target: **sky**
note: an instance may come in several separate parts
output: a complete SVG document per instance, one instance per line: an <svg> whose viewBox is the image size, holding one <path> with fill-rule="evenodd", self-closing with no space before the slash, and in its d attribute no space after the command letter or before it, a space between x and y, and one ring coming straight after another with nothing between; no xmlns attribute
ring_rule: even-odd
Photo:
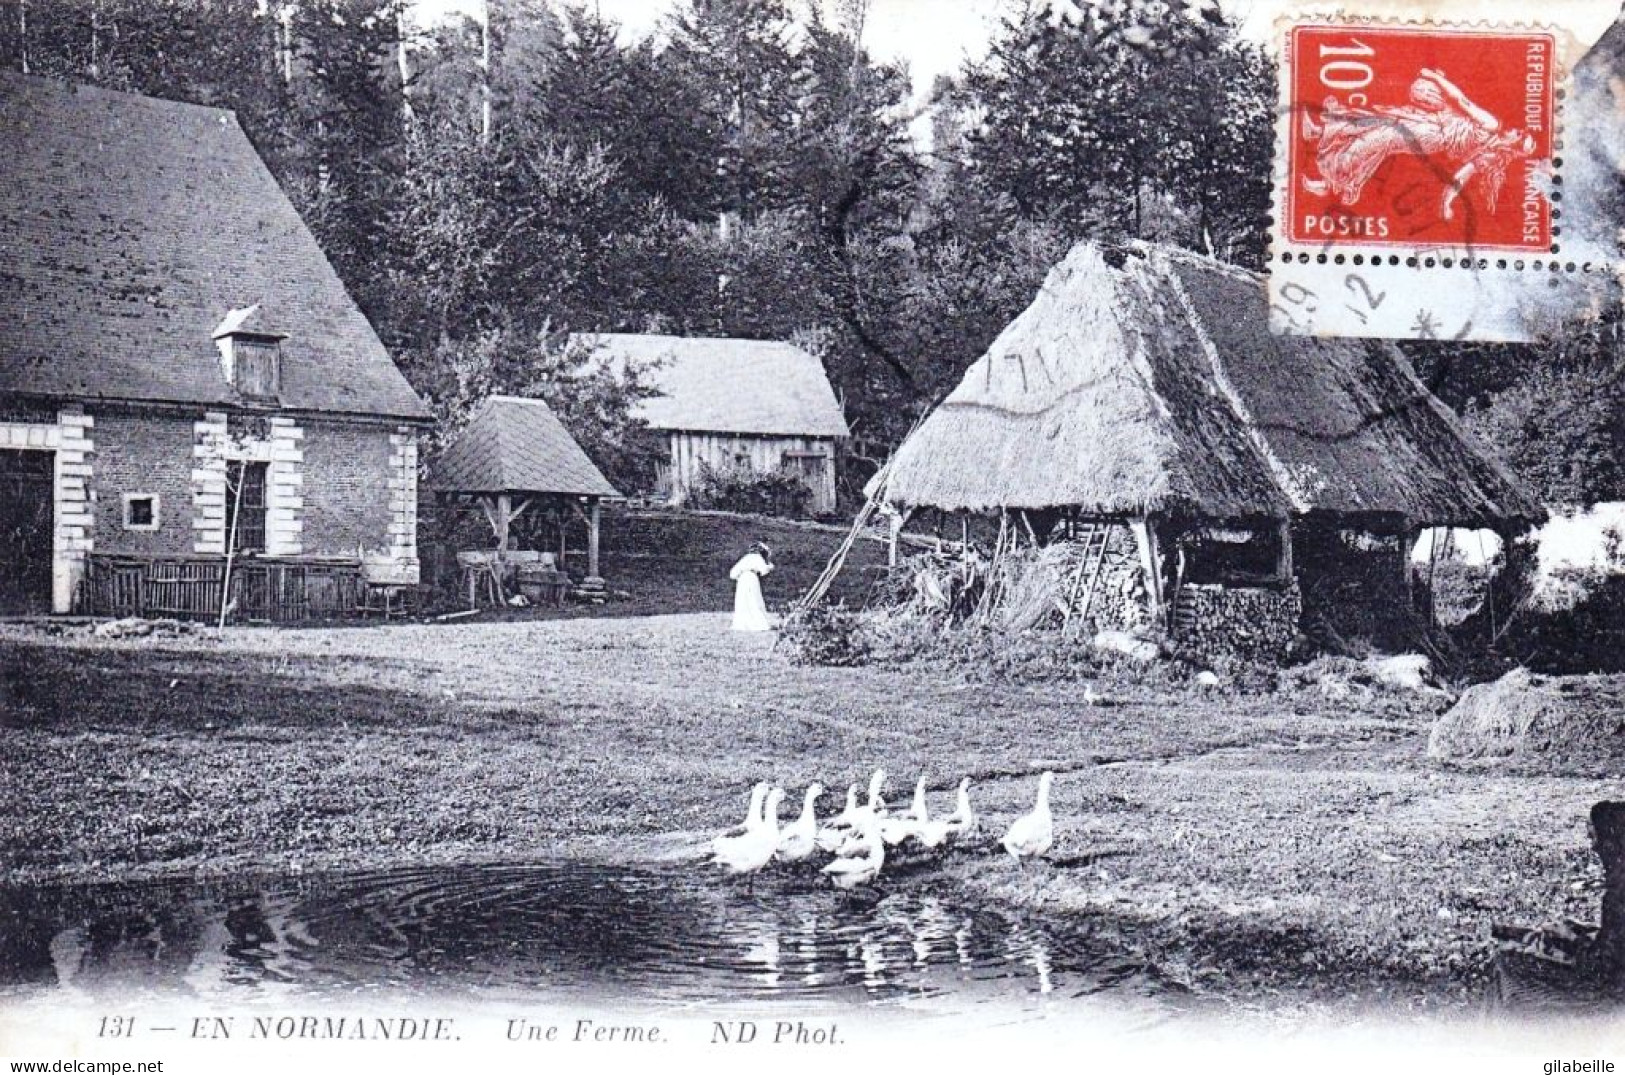
<svg viewBox="0 0 1625 1075"><path fill-rule="evenodd" d="M872 56L881 61L904 61L912 78L916 103L925 100L938 75L956 73L966 61L982 58L1003 14L1018 7L1021 0L871 0L863 41ZM1525 22L1537 8L1547 27L1572 32L1582 45L1589 45L1611 24L1620 10L1620 0L1360 0L1358 8L1367 15L1414 20L1425 11L1429 20ZM635 40L654 32L675 0L573 0L578 3L595 4L602 15L620 24L624 39ZM1217 0L1222 9L1238 18L1242 34L1264 43L1277 39L1276 18L1286 12L1305 7L1307 0ZM481 0L414 0L421 20L427 25L451 13L478 11ZM820 0L834 22L835 0ZM809 0L791 0L791 10L798 10Z"/></svg>

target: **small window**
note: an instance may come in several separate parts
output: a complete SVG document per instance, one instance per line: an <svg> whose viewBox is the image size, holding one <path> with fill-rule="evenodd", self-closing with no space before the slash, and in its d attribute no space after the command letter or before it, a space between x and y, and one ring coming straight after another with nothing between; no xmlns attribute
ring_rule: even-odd
<svg viewBox="0 0 1625 1075"><path fill-rule="evenodd" d="M126 530L143 531L157 531L160 527L160 499L157 494L145 493L135 493L123 495L123 525Z"/></svg>

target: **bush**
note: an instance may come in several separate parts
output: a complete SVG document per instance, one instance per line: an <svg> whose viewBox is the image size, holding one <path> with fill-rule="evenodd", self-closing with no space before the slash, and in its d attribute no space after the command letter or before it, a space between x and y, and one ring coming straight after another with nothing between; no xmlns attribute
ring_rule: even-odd
<svg viewBox="0 0 1625 1075"><path fill-rule="evenodd" d="M844 667L860 666L869 662L871 651L868 640L864 636L864 617L862 613L839 606L818 606L792 612L784 617L779 629L778 644L784 647L792 663Z"/></svg>
<svg viewBox="0 0 1625 1075"><path fill-rule="evenodd" d="M743 466L716 469L702 461L700 475L691 497L691 505L697 508L786 517L805 516L812 498L812 491L800 477L782 469L763 472Z"/></svg>

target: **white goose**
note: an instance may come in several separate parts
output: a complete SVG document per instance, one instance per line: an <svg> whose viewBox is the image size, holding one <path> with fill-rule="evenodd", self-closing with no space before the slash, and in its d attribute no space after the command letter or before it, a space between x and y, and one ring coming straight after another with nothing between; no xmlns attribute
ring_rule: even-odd
<svg viewBox="0 0 1625 1075"><path fill-rule="evenodd" d="M817 831L816 842L818 849L825 852L835 852L842 844L859 815L860 808L858 804L857 793L858 785L854 783L848 786L845 809Z"/></svg>
<svg viewBox="0 0 1625 1075"><path fill-rule="evenodd" d="M806 789L802 811L798 818L782 830L777 849L777 856L784 862L800 862L811 856L816 847L818 827L815 809L816 800L822 795L824 789L821 784L815 782Z"/></svg>
<svg viewBox="0 0 1625 1075"><path fill-rule="evenodd" d="M933 850L942 846L952 837L958 837L964 831L962 817L969 809L967 794L968 778L963 778L960 783L958 808L954 814L941 818L929 818L922 815L916 835L919 842L924 849Z"/></svg>
<svg viewBox="0 0 1625 1075"><path fill-rule="evenodd" d="M740 836L719 838L713 842L714 861L732 874L752 874L765 866L771 861L779 842L778 809L784 793L783 789L776 786L767 791L762 819Z"/></svg>
<svg viewBox="0 0 1625 1075"><path fill-rule="evenodd" d="M956 810L947 820L949 837L956 840L975 834L979 825L979 819L971 807L968 792L970 777L963 777L958 787Z"/></svg>
<svg viewBox="0 0 1625 1075"><path fill-rule="evenodd" d="M848 889L872 882L880 873L885 861L884 843L880 835L878 818L871 816L862 821L861 854L839 857L825 866L821 872L830 875L835 888Z"/></svg>
<svg viewBox="0 0 1625 1075"><path fill-rule="evenodd" d="M886 805L881 793L886 779L886 771L882 768L877 768L873 773L869 782L867 803L860 808L859 817L854 819L854 826L860 825L862 817L869 816L877 818L884 817L886 813Z"/></svg>
<svg viewBox="0 0 1625 1075"><path fill-rule="evenodd" d="M752 790L746 816L742 824L717 835L712 842L713 852L724 842L748 834L762 824L762 808L770 786L767 782L758 782Z"/></svg>
<svg viewBox="0 0 1625 1075"><path fill-rule="evenodd" d="M907 814L893 817L885 817L881 819L881 837L888 846L897 846L911 837L918 836L929 819L925 799L925 778L922 774L918 779L910 809Z"/></svg>
<svg viewBox="0 0 1625 1075"><path fill-rule="evenodd" d="M1020 817L1012 824L1002 840L1002 846L1019 864L1028 858L1040 856L1049 850L1053 842L1053 817L1048 803L1054 773L1046 770L1040 777L1036 803L1032 811Z"/></svg>

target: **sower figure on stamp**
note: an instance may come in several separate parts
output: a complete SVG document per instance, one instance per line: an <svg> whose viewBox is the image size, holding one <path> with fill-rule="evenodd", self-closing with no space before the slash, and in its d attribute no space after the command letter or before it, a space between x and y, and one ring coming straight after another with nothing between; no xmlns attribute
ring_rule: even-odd
<svg viewBox="0 0 1625 1075"><path fill-rule="evenodd" d="M1452 220L1455 201L1469 180L1479 179L1488 211L1493 212L1510 162L1535 152L1535 139L1520 129L1503 130L1499 119L1473 102L1440 71L1424 68L1410 86L1408 106L1365 108L1345 106L1333 98L1326 99L1321 123L1306 116L1301 127L1304 139L1317 140L1316 163L1321 178L1302 177L1304 190L1316 196L1335 195L1344 206L1353 206L1359 199L1365 185L1388 158L1400 154L1438 157L1457 169L1446 184L1439 211L1443 220Z"/></svg>
<svg viewBox="0 0 1625 1075"><path fill-rule="evenodd" d="M757 542L731 569L730 576L736 583L735 603L732 629L738 631L770 631L760 580L762 576L772 571L771 550L765 543Z"/></svg>

